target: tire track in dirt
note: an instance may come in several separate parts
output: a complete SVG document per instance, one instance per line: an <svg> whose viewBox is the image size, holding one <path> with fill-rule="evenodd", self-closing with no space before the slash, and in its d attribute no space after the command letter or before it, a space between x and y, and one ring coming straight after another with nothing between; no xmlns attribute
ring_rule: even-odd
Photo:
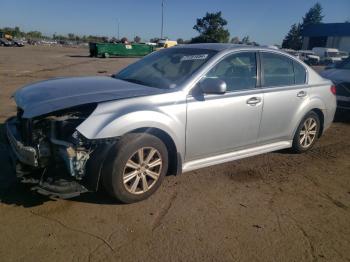
<svg viewBox="0 0 350 262"><path fill-rule="evenodd" d="M166 202L161 206L159 210L156 214L154 220L152 224L152 231L155 231L162 223L162 221L164 218L168 213L171 207L177 196L177 191L173 191L172 193Z"/></svg>
<svg viewBox="0 0 350 262"><path fill-rule="evenodd" d="M304 228L301 225L292 215L288 214L286 214L286 217L290 219L303 236L307 243L309 248L309 253L312 259L312 262L316 262L318 261L316 253L314 244L311 238Z"/></svg>
<svg viewBox="0 0 350 262"><path fill-rule="evenodd" d="M103 242L111 251L115 252L114 248L112 246L109 242L109 241L104 238L90 232L78 229L73 228L54 218L48 217L38 213L31 210L30 213L35 216L37 216L55 223L68 230L71 231L87 235L94 238L99 240Z"/></svg>

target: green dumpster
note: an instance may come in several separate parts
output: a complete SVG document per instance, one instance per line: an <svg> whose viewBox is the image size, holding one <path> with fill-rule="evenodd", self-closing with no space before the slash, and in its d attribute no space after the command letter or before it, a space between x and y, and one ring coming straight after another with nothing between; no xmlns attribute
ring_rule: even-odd
<svg viewBox="0 0 350 262"><path fill-rule="evenodd" d="M144 56L154 51L154 50L153 46L148 45L144 44L125 44L117 43L119 44L109 43L89 43L90 55L92 57L107 57L111 56L128 57L135 57Z"/></svg>

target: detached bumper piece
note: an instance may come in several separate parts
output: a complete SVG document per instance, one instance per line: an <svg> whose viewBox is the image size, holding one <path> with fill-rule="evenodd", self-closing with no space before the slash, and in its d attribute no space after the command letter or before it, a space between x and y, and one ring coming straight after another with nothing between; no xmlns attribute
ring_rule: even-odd
<svg viewBox="0 0 350 262"><path fill-rule="evenodd" d="M51 176L47 176L45 171L33 170L30 167L24 166L20 163L16 163L16 173L17 177L21 183L31 185L31 190L43 195L55 198L59 198L66 199L76 197L83 193L89 192L89 190L82 184L77 181L72 179L68 176L63 177L55 174L54 170L47 172ZM59 170L59 173L65 172L63 170Z"/></svg>
<svg viewBox="0 0 350 262"><path fill-rule="evenodd" d="M34 192L35 191L40 194L52 197L55 197L65 199L76 197L83 193L85 193L89 191L89 190L84 187L84 186L75 181L71 181L63 179L57 179L59 180L51 181L47 181L39 183L38 185L31 188Z"/></svg>

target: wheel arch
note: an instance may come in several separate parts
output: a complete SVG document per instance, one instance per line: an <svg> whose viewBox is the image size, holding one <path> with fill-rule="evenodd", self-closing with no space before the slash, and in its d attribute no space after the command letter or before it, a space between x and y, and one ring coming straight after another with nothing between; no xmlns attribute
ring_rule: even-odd
<svg viewBox="0 0 350 262"><path fill-rule="evenodd" d="M314 108L310 110L310 112L314 112L318 115L320 122L320 131L318 137L320 138L322 136L324 128L324 114L322 110L318 108Z"/></svg>
<svg viewBox="0 0 350 262"><path fill-rule="evenodd" d="M168 154L169 163L168 172L169 175L176 175L181 174L182 170L182 157L178 150L178 149L174 140L167 132L161 129L152 127L145 127L141 128L138 128L131 131L126 134L133 133L147 133L155 136L161 140L167 148Z"/></svg>
<svg viewBox="0 0 350 262"><path fill-rule="evenodd" d="M292 134L293 134L292 138L294 138L296 132L301 122L305 117L307 115L311 112L313 112L317 114L319 118L320 122L320 131L318 137L319 138L321 137L323 133L324 123L324 114L322 110L318 107L311 107L303 113L300 119L296 122L296 126L295 126Z"/></svg>
<svg viewBox="0 0 350 262"><path fill-rule="evenodd" d="M182 156L178 149L174 140L167 132L161 129L152 127L142 127L130 131L126 133L121 136L117 137L113 143L109 143L99 147L88 163L88 172L86 175L86 184L90 190L96 191L100 188L102 179L101 179L105 162L111 149L118 141L122 136L133 133L147 133L155 136L161 140L167 148L168 154L169 163L168 170L168 175L178 175L182 173Z"/></svg>

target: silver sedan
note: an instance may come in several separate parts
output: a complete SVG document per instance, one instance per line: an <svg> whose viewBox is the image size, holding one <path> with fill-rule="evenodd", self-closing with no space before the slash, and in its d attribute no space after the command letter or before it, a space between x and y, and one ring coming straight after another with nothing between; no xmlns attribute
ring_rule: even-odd
<svg viewBox="0 0 350 262"><path fill-rule="evenodd" d="M308 66L289 54L274 49L224 44L200 44L180 46L162 50L149 55L110 77L86 77L53 79L29 85L16 92L15 98L18 108L18 115L7 122L7 134L23 180L28 180L26 176L32 176L30 181L38 181L34 187L39 193L63 197L71 197L87 191L96 191L101 185L116 199L128 203L143 200L155 192L166 174L175 174L286 148L291 148L294 152L301 153L310 149L332 122L336 108L335 88L329 80L324 79ZM67 172L56 172L61 165ZM39 174L37 180L30 174Z"/></svg>

